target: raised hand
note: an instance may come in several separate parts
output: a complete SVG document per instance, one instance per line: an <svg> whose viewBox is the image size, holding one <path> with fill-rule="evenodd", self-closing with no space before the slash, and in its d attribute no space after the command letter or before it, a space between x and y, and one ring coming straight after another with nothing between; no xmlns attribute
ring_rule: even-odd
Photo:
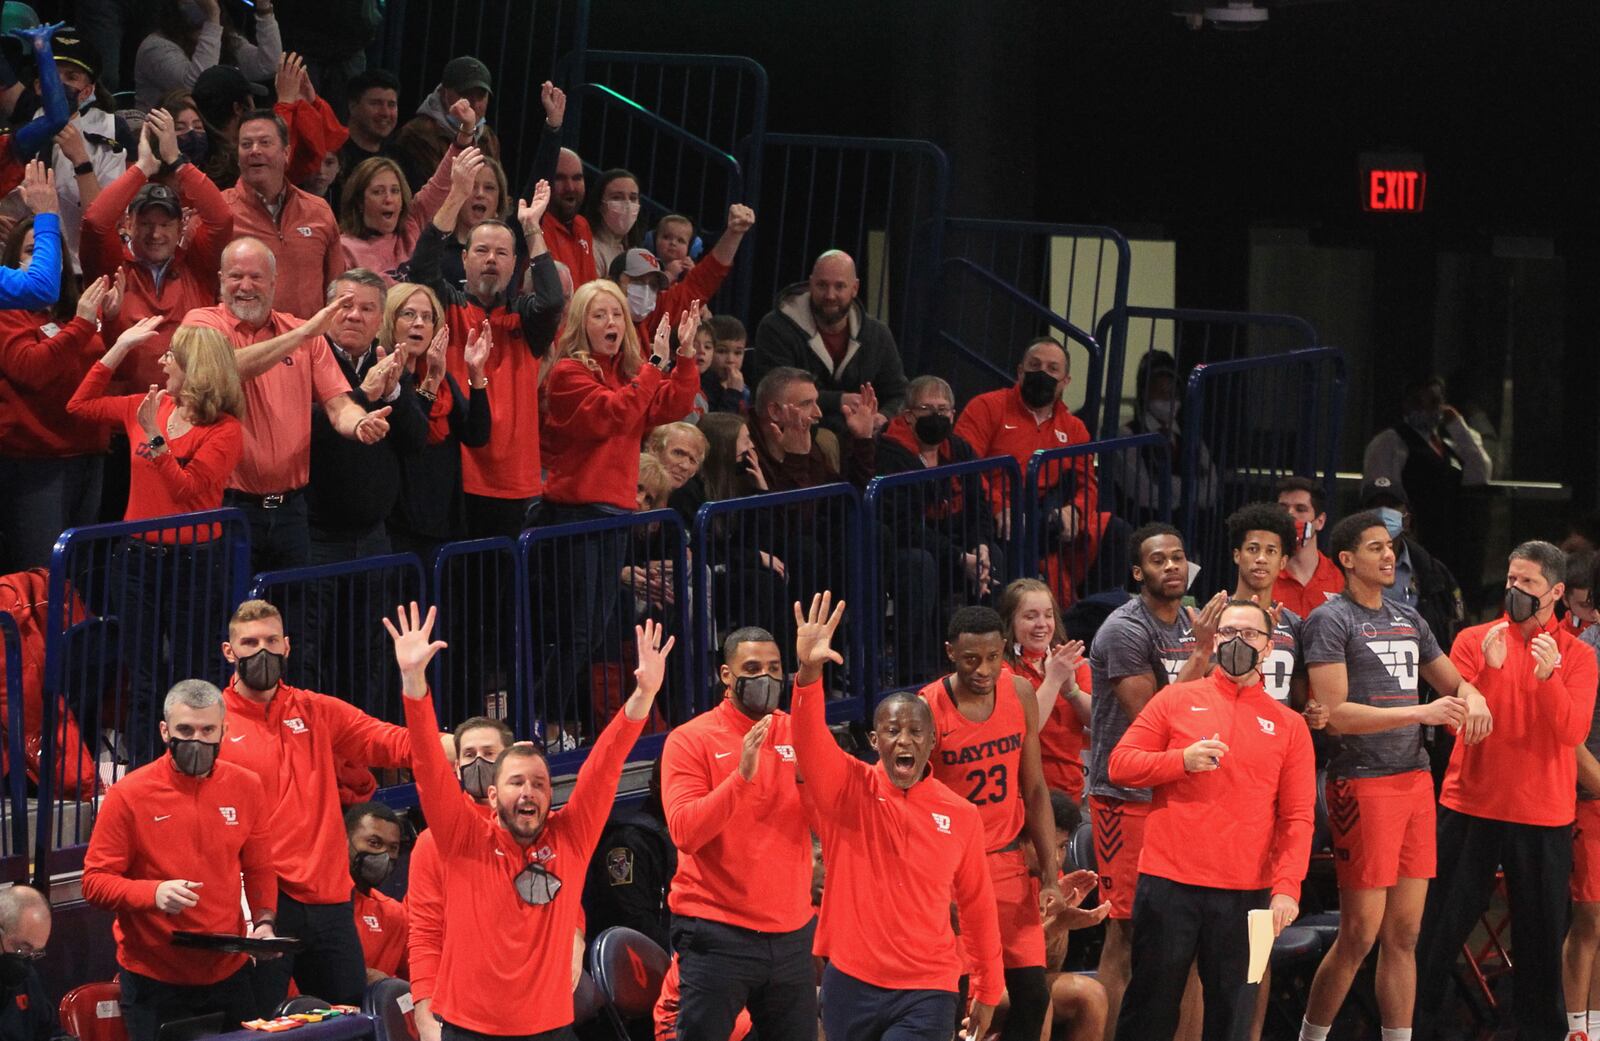
<svg viewBox="0 0 1600 1041"><path fill-rule="evenodd" d="M156 436L159 432L157 421L160 400L165 392L159 385L151 385L137 410L136 418L147 439Z"/></svg>
<svg viewBox="0 0 1600 1041"><path fill-rule="evenodd" d="M683 357L694 357L697 353L694 343L696 333L700 323L700 301L696 300L690 302L679 319L678 330L679 347L677 353Z"/></svg>
<svg viewBox="0 0 1600 1041"><path fill-rule="evenodd" d="M636 644L639 664L634 671L635 690L624 706L627 717L635 721L644 719L649 713L652 704L664 681L668 656L675 643L675 637L669 637L662 643L663 627L653 619L648 619L641 625L636 626Z"/></svg>
<svg viewBox="0 0 1600 1041"><path fill-rule="evenodd" d="M1192 608L1186 608L1196 642L1197 653L1209 654L1220 620L1229 600L1229 594L1224 591L1218 593L1199 610Z"/></svg>
<svg viewBox="0 0 1600 1041"><path fill-rule="evenodd" d="M470 334L465 346L464 357L469 372L469 383L477 383L483 379L485 367L493 345L493 337L490 321L486 318L479 329Z"/></svg>
<svg viewBox="0 0 1600 1041"><path fill-rule="evenodd" d="M114 276L111 289L104 299L101 305L101 316L105 319L115 319L120 313L120 307L124 298L127 284L125 267L119 267Z"/></svg>
<svg viewBox="0 0 1600 1041"><path fill-rule="evenodd" d="M853 437L860 440L866 440L873 437L877 428L877 397L870 384L863 384L857 400L854 404L842 400L841 409L845 417L846 428Z"/></svg>
<svg viewBox="0 0 1600 1041"><path fill-rule="evenodd" d="M450 193L460 200L464 200L470 197L473 191L478 171L484 166L484 156L477 147L469 147L461 150L452 161Z"/></svg>
<svg viewBox="0 0 1600 1041"><path fill-rule="evenodd" d="M76 166L90 161L86 143L77 121L73 120L68 122L56 136L56 142L64 156Z"/></svg>
<svg viewBox="0 0 1600 1041"><path fill-rule="evenodd" d="M799 602L795 602L793 607L796 624L796 656L799 668L795 681L797 685L806 685L820 679L824 665L828 663L843 664L844 658L830 646L845 611L845 603L842 599L834 606L831 591L825 591L814 595L809 610L803 612Z"/></svg>
<svg viewBox="0 0 1600 1041"><path fill-rule="evenodd" d="M1046 682L1056 682L1063 690L1075 688L1076 671L1082 662L1085 648L1082 641L1070 640L1053 648L1044 660L1044 674Z"/></svg>
<svg viewBox="0 0 1600 1041"><path fill-rule="evenodd" d="M57 195L54 171L35 158L27 163L20 191L22 200L34 214L59 213L59 200Z"/></svg>
<svg viewBox="0 0 1600 1041"><path fill-rule="evenodd" d="M651 363L659 367L665 366L670 352L671 327L670 322L663 320L658 324L652 339L651 348Z"/></svg>
<svg viewBox="0 0 1600 1041"><path fill-rule="evenodd" d="M759 753L770 730L772 715L765 715L747 732L743 741L739 766L739 773L745 781L753 780L759 764Z"/></svg>
<svg viewBox="0 0 1600 1041"><path fill-rule="evenodd" d="M437 607L430 607L425 617L420 617L418 605L414 600L408 606L396 607L396 618L398 625L385 616L382 621L393 642L396 661L402 676L404 696L418 701L427 694L425 670L436 654L449 646L443 641L431 640L431 634L437 615Z"/></svg>
<svg viewBox="0 0 1600 1041"><path fill-rule="evenodd" d="M475 134L478 116L470 101L463 97L454 102L450 109L450 115L456 119L460 125L459 134L470 138Z"/></svg>
<svg viewBox="0 0 1600 1041"><path fill-rule="evenodd" d="M163 108L150 111L145 124L151 128L154 136L159 160L164 164L169 164L176 162L180 155L177 138L175 121L170 113Z"/></svg>
<svg viewBox="0 0 1600 1041"><path fill-rule="evenodd" d="M164 315L157 314L149 316L130 325L119 335L108 355L114 352L119 360L132 348L148 340L155 335L158 328L165 319Z"/></svg>
<svg viewBox="0 0 1600 1041"><path fill-rule="evenodd" d="M1534 674L1536 679L1542 682L1549 679L1560 660L1559 648L1554 638L1549 633L1539 632L1530 643L1530 648L1534 661Z"/></svg>
<svg viewBox="0 0 1600 1041"><path fill-rule="evenodd" d="M92 323L99 320L103 303L111 288L111 282L109 276L101 276L93 281L81 291L75 311L77 317Z"/></svg>
<svg viewBox="0 0 1600 1041"><path fill-rule="evenodd" d="M539 225L550 201L551 189L548 181L542 179L536 183L531 200L518 200L517 205L518 220L527 235L532 235Z"/></svg>
<svg viewBox="0 0 1600 1041"><path fill-rule="evenodd" d="M564 92L550 81L545 81L541 86L540 99L545 115L546 124L553 129L558 129L563 125L566 102L566 96Z"/></svg>
<svg viewBox="0 0 1600 1041"><path fill-rule="evenodd" d="M731 205L728 212L727 231L742 235L748 232L753 226L755 222L755 215L752 209L745 205L736 203Z"/></svg>
<svg viewBox="0 0 1600 1041"><path fill-rule="evenodd" d="M274 80L277 102L289 104L301 98L303 63L302 59L294 52L285 52L281 54Z"/></svg>
<svg viewBox="0 0 1600 1041"><path fill-rule="evenodd" d="M1505 621L1501 621L1490 629L1483 639L1481 647L1485 665L1490 668L1498 669L1503 666L1507 652L1506 635L1509 623Z"/></svg>

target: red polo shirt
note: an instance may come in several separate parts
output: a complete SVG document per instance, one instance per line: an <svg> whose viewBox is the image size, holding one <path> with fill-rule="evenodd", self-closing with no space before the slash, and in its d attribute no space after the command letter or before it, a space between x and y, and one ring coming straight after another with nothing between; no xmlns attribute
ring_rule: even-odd
<svg viewBox="0 0 1600 1041"><path fill-rule="evenodd" d="M233 215L233 237L253 236L265 242L276 258L275 306L303 320L308 319L324 306L327 286L346 269L339 227L327 202L287 183L279 213L274 217L259 194L242 180L223 193Z"/></svg>
<svg viewBox="0 0 1600 1041"><path fill-rule="evenodd" d="M1092 439L1086 427L1060 400L1056 401L1050 416L1042 423L1024 403L1019 389L1015 386L977 395L963 409L955 426L955 433L969 443L980 458L1009 455L1016 459L1024 474L1033 452L1086 443ZM1040 493L1064 477L1077 478L1073 500L1083 518L1095 518L1098 513L1098 485L1094 462L1091 457L1086 465L1079 463L1046 468L1040 472ZM1001 497L1002 487L997 484L990 487L996 511L1007 505Z"/></svg>
<svg viewBox="0 0 1600 1041"><path fill-rule="evenodd" d="M1329 600L1336 598L1344 589L1344 576L1337 564L1319 551L1317 566L1309 582L1302 584L1285 568L1278 576L1274 584L1273 597L1280 605L1291 610L1302 619L1306 619L1313 610Z"/></svg>
<svg viewBox="0 0 1600 1041"><path fill-rule="evenodd" d="M366 967L383 973L388 976L405 978L402 970L406 961L408 922L406 906L375 889L365 893L356 888L352 893L353 913Z"/></svg>
<svg viewBox="0 0 1600 1041"><path fill-rule="evenodd" d="M547 211L541 221L546 247L553 257L566 265L572 278L574 289L597 278L594 256L592 231L586 218L580 214L574 216L570 230L552 213Z"/></svg>

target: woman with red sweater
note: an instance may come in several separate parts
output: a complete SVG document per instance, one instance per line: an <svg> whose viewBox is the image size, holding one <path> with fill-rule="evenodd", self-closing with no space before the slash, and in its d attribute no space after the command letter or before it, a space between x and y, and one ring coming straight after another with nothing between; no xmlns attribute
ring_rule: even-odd
<svg viewBox="0 0 1600 1041"><path fill-rule="evenodd" d="M640 448L645 435L656 426L685 418L701 385L693 347L699 312L698 300L687 307L677 329L677 360L668 373L671 325L660 324L647 365L623 290L610 280L594 280L576 289L555 343L541 402L543 460L546 470L543 498L530 509L529 525L546 526L625 515L636 511ZM591 660L602 647L618 647L622 634L606 639L617 616L620 588L615 579L623 566L628 532L625 525L587 535L542 562L543 591L536 606L547 643L554 636L555 653L547 656L544 674L548 703L554 709L557 697L572 698L585 688ZM605 691L595 690L589 703L605 704Z"/></svg>
<svg viewBox="0 0 1600 1041"><path fill-rule="evenodd" d="M161 360L167 376L166 388L154 385L144 394L105 396L113 374L131 349L154 335L166 316L153 315L129 326L90 370L67 405L67 412L81 423L122 428L130 440L130 487L125 520L144 520L219 508L227 481L241 457L244 398L231 345L219 331L180 325ZM177 680L197 677L220 683L225 668L219 653L229 612L230 562L226 544L213 544L214 528L175 527L152 536L132 537L112 551L106 612L119 617L123 660L132 663L130 701L126 716L126 737L137 763L152 759L162 694Z"/></svg>
<svg viewBox="0 0 1600 1041"><path fill-rule="evenodd" d="M1005 657L1010 670L1033 686L1039 703L1041 757L1047 786L1068 794L1075 803L1081 803L1085 787L1084 762L1088 747L1090 673L1082 641L1068 641L1056 598L1046 582L1026 578L1013 581L1004 590L997 605L1009 637Z"/></svg>

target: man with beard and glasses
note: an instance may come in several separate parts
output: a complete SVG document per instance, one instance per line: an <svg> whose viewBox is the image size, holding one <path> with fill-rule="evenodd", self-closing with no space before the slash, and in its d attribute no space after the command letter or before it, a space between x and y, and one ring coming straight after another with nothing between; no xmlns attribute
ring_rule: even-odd
<svg viewBox="0 0 1600 1041"><path fill-rule="evenodd" d="M1038 1041L1049 1010L1043 916L1060 914L1067 909L1059 884L1056 838L1048 788L1043 775L1038 738L1038 702L1030 685L1012 675L1004 661L1005 627L999 614L988 607L963 607L951 617L944 649L954 671L918 692L931 708L937 731L937 744L931 774L976 807L983 826L983 842L999 915L997 922L1003 946L1004 981L1010 1005L1000 1037L1004 1041ZM1031 869L1024 846L1035 854Z"/></svg>
<svg viewBox="0 0 1600 1041"><path fill-rule="evenodd" d="M223 249L233 236L233 216L224 195L206 175L181 154L174 118L165 109L155 109L147 117L136 161L89 204L84 214L81 238L81 261L86 284L103 275L117 275L122 288L119 308L102 319L102 338L110 344L133 323L157 313L165 317L154 337L140 343L121 367L121 374L134 389L166 382L160 359L184 315L192 308L209 306L215 298L215 278ZM184 208L193 208L197 217L185 235Z"/></svg>
<svg viewBox="0 0 1600 1041"><path fill-rule="evenodd" d="M662 752L662 790L669 831L680 855L670 894L672 947L678 952L681 994L676 1029L683 1041L726 1041L741 1009L746 1007L761 1038L792 1041L815 1037L816 995L811 955L815 925L810 900L811 838L799 791L791 718L779 706L787 687L777 640L767 629L743 626L726 637L718 677L725 691L719 705L671 731Z"/></svg>
<svg viewBox="0 0 1600 1041"><path fill-rule="evenodd" d="M543 491L540 456L540 370L548 354L565 303L559 278L539 225L552 196L548 184L539 181L530 200L517 200L517 216L529 248L532 291L524 294L510 285L518 262L512 229L496 218L482 221L469 232L462 262L466 277L465 291L451 284L441 273L447 237L453 233L459 211L470 197L482 158L471 154L456 159L449 193L420 239L411 266L411 280L435 290L445 308L451 343L446 355L446 371L464 386L468 380L464 349L470 334L488 325L493 345L484 370L494 422L487 445L462 450L462 486L465 492L467 532L473 538L500 536L515 538L520 533L529 503Z"/></svg>
<svg viewBox="0 0 1600 1041"><path fill-rule="evenodd" d="M436 608L423 617L414 602L383 622L394 640L413 748L418 797L448 868L445 888L452 925L445 933L432 1009L440 1021L443 1041L466 1041L480 1036L573 1038L572 937L578 923L585 870L611 808L624 761L651 713L673 643L652 620L635 629L639 659L633 693L591 747L565 806L553 812L550 773L542 749L530 743L515 743L499 755L487 796L494 815L489 819L460 800L457 781L437 739L438 725L426 677L427 665L446 644L431 640Z"/></svg>
<svg viewBox="0 0 1600 1041"><path fill-rule="evenodd" d="M1270 651L1273 620L1258 602L1228 601L1211 641L1195 658L1214 652L1217 665L1209 677L1168 685L1146 703L1108 756L1111 783L1154 790L1145 828L1133 914L1132 973L1122 1001L1116 1036L1121 1041L1173 1036L1191 966L1197 963L1204 990L1204 1038L1215 1041L1238 1037L1237 1028L1253 1019L1255 996L1241 993L1249 960L1248 911L1270 907L1275 935L1296 918L1301 885L1308 866L1315 805L1315 771L1309 729L1293 710L1274 700L1262 685L1259 667Z"/></svg>
<svg viewBox="0 0 1600 1041"><path fill-rule="evenodd" d="M1593 808L1577 801L1578 754L1590 732L1597 687L1597 667L1592 647L1559 624L1554 610L1565 594L1566 555L1552 543L1528 540L1509 553L1501 617L1461 631L1449 656L1462 678L1480 691L1495 724L1487 741L1455 743L1440 793L1437 814L1438 874L1428 893L1419 942L1417 1020L1424 1028L1439 1021L1455 959L1495 893L1497 868L1502 869L1517 953L1513 1006L1522 1037L1561 1037L1562 969L1568 974L1565 1002L1567 1036L1588 1041L1589 978L1596 936L1596 909L1580 900L1573 907L1575 951L1587 946L1587 959L1561 960L1571 887L1586 880L1574 871L1574 820L1577 815L1581 856L1589 862L1598 838Z"/></svg>
<svg viewBox="0 0 1600 1041"><path fill-rule="evenodd" d="M390 977L405 977L408 925L406 906L377 889L392 875L399 857L403 831L400 819L390 807L376 802L364 802L349 807L344 816L349 849L353 915L362 949L368 984Z"/></svg>
<svg viewBox="0 0 1600 1041"><path fill-rule="evenodd" d="M290 154L289 132L283 120L270 110L257 110L242 118L238 131L239 181L223 193L232 212L235 234L254 237L265 243L275 257L283 279L275 298L276 307L301 319L310 319L322 305L323 288L346 268L338 223L327 201L288 182L287 173Z"/></svg>
<svg viewBox="0 0 1600 1041"><path fill-rule="evenodd" d="M440 1022L431 1011L445 929L445 894L444 867L433 830L427 829L418 836L409 858L405 904L408 920L408 966L419 1041L439 1041ZM476 715L459 724L452 735L445 736L465 801L476 811L492 818L487 795L499 756L515 742L513 732L503 721Z"/></svg>
<svg viewBox="0 0 1600 1041"><path fill-rule="evenodd" d="M240 899L241 879L254 937L272 937L279 896L274 865L274 830L285 826L276 814L277 798L268 795L255 772L217 757L231 730L222 692L207 681L192 679L176 683L166 696L159 733L169 753L129 774L106 791L85 856L82 886L86 902L115 913L122 1014L130 1041L154 1041L166 1022L221 1012L232 1024L254 1018L264 1011L253 988L251 963L247 955L188 949L172 944L174 930L245 935L246 922Z"/></svg>
<svg viewBox="0 0 1600 1041"><path fill-rule="evenodd" d="M335 1003L359 1005L366 985L366 972L352 909L349 853L338 795L337 765L345 761L365 766L404 767L411 764L412 742L404 729L375 719L340 698L297 688L280 681L291 649L279 609L261 599L242 602L230 620L223 655L236 671L223 693L232 726L222 746L224 760L250 769L261 779L272 818L273 855L278 878L278 929L302 941L299 951L257 966L257 995L262 1008L270 1010L283 1000L292 976L300 991Z"/></svg>
<svg viewBox="0 0 1600 1041"><path fill-rule="evenodd" d="M747 361L746 381L754 387L774 367L793 367L811 373L817 381L823 426L844 439L852 410L862 404L862 386L871 384L879 398L872 433L879 432L903 407L907 381L894 336L885 324L869 316L857 298L860 286L854 259L842 250L830 250L817 257L807 282L792 284L779 292L772 310L759 322Z"/></svg>
<svg viewBox="0 0 1600 1041"><path fill-rule="evenodd" d="M372 445L387 435L391 406L375 401L386 373L374 369L357 399L323 336L353 305L353 295L341 294L306 322L274 309L278 264L269 248L257 238L245 237L232 242L223 250L220 274L220 305L190 310L181 323L220 330L232 345L246 400L243 454L224 495L224 504L242 510L251 527L252 572L306 566L310 556L310 528L304 491L310 476L313 403L320 405L331 426L340 436Z"/></svg>
<svg viewBox="0 0 1600 1041"><path fill-rule="evenodd" d="M843 664L843 657L830 647L846 607L826 592L815 595L807 612L795 603L796 653L793 730L798 769L816 814L827 871L814 953L829 959L820 994L823 1029L829 1041L875 1041L886 1036L907 1041L948 1041L958 1010L958 985L968 957L973 961L967 1037L984 1039L1005 984L995 895L984 851L984 826L976 808L929 774L928 762L936 741L936 723L927 702L909 693L892 694L877 705L869 740L880 761L871 766L848 755L836 742L826 722L823 670L826 663ZM950 909L954 900L963 933L957 938Z"/></svg>
<svg viewBox="0 0 1600 1041"><path fill-rule="evenodd" d="M1131 574L1140 587L1138 595L1113 611L1095 634L1089 657L1092 678L1089 801L1101 896L1112 905L1097 973L1108 995L1107 1038L1114 1037L1130 970L1134 909L1140 858L1152 796L1149 788L1116 784L1108 774L1108 755L1151 698L1169 684L1204 677L1209 649L1227 597L1220 593L1199 612L1182 604L1188 582L1188 563L1181 534L1169 524L1153 523L1134 531L1131 542L1136 561Z"/></svg>
<svg viewBox="0 0 1600 1041"><path fill-rule="evenodd" d="M1029 343L1017 367L1018 381L1014 386L977 395L963 409L953 429L983 458L1010 454L1025 472L1033 452L1081 444L1092 440L1088 429L1068 408L1061 396L1071 379L1067 351L1060 342L1044 336ZM1120 584L1127 573L1129 524L1099 509L1099 491L1093 457L1083 457L1040 470L1039 487L1024 492L1036 496L1046 512L1039 547L1049 584L1064 607L1071 604L1094 566L1099 581L1087 581L1088 593ZM1009 530L1012 504L1004 497L1004 483L994 482L991 505L1002 531Z"/></svg>

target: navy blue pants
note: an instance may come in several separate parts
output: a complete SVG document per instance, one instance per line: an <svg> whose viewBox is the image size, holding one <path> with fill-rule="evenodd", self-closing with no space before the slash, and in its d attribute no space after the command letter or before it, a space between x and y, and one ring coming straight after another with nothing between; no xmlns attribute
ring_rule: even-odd
<svg viewBox="0 0 1600 1041"><path fill-rule="evenodd" d="M823 976L821 1001L824 1032L829 1041L949 1041L952 1023L956 1015L958 996L954 991L924 990L890 990L862 982L829 965Z"/></svg>

